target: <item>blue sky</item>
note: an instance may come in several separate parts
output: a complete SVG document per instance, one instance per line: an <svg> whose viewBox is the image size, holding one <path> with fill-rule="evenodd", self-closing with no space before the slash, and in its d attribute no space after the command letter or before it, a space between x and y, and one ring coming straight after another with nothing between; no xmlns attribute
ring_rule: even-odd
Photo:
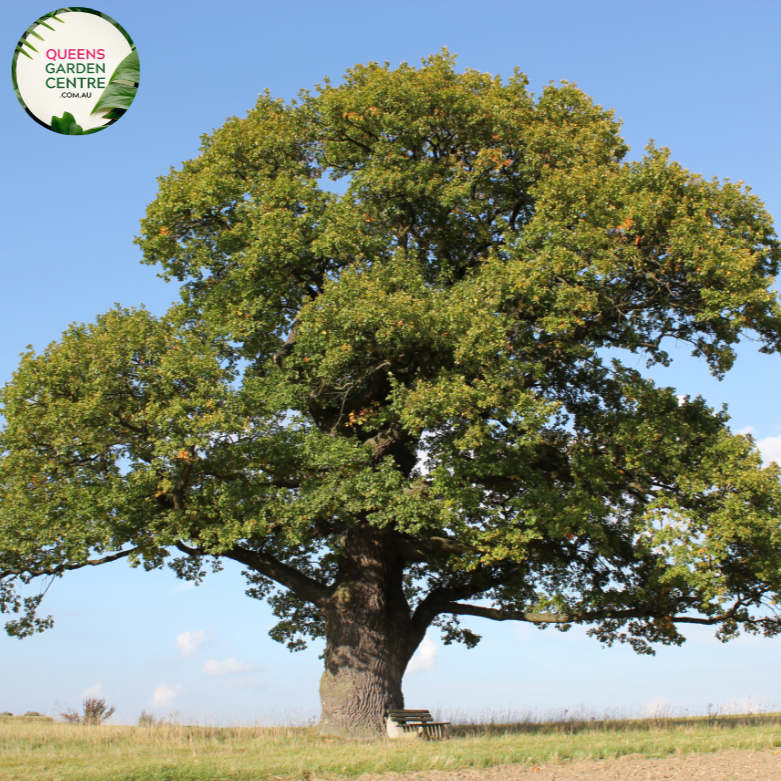
<svg viewBox="0 0 781 781"><path fill-rule="evenodd" d="M748 182L774 215L781 215L781 158L778 151L780 61L777 52L781 5L773 2L645 2L465 2L422 0L418 2L165 2L103 0L94 7L116 18L136 40L143 75L137 99L128 114L106 132L84 137L63 137L34 124L18 104L9 79L0 94L3 141L0 151L2 249L0 253L0 381L9 379L26 344L41 349L73 321L89 321L118 302L162 313L177 296L177 289L156 278L156 270L142 265L132 239L161 174L198 153L199 137L234 115L243 116L264 88L287 100L329 75L335 81L352 65L370 60L415 63L446 45L462 66L507 76L519 65L537 93L547 81L573 80L598 103L616 110L635 158L651 137L693 172ZM0 636L0 710L58 713L90 694L101 694L118 707L117 720L132 722L143 709L212 721L303 720L318 713L319 647L293 655L266 636L274 621L265 605L245 597L239 567L228 567L197 588L187 588L167 570L145 573L120 564L72 574L52 585L44 605L57 619L52 631L23 641ZM475 621L471 624L485 639L474 651L444 645L432 634L404 684L409 707L442 708L443 717L458 710L641 709L666 705L704 711L708 704L781 704L781 641L747 637L723 646L706 630L693 631L683 648L661 648L656 657L637 657L628 648L603 649L578 628L568 633ZM673 347L674 367L655 371L655 379L690 395L701 393L714 405L728 404L735 430L752 430L767 458L781 458L780 357L758 356L747 342L732 373L722 383ZM18 37L39 15L55 9L47 2L5 3L0 47L10 61Z"/></svg>

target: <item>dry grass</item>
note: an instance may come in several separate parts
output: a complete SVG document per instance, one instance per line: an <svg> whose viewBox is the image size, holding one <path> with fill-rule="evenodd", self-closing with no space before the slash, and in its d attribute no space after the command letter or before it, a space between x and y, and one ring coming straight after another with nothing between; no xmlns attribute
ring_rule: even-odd
<svg viewBox="0 0 781 781"><path fill-rule="evenodd" d="M314 728L198 727L167 724L152 727L104 726L88 727L59 723L0 719L0 781L255 781L261 779L302 779L354 777L363 773L403 772L436 769L484 768L502 764L538 764L585 759L612 759L632 752L654 757L731 749L763 749L781 746L781 714L750 714L717 717L629 719L563 718L546 722L523 721L501 724L501 717L483 725L459 723L453 726L451 739L444 741L351 740L322 736Z"/></svg>

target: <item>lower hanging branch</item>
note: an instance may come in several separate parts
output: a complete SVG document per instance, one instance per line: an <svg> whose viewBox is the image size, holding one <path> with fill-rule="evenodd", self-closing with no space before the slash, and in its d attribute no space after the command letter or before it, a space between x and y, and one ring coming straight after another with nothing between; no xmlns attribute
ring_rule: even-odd
<svg viewBox="0 0 781 781"><path fill-rule="evenodd" d="M82 561L59 564L51 567L45 567L37 569L26 564L18 569L8 569L0 572L0 579L12 577L18 577L27 582L35 577L56 576L68 571L76 570L88 566L97 566L119 560L141 551L140 546L116 552L97 559L86 559Z"/></svg>
<svg viewBox="0 0 781 781"><path fill-rule="evenodd" d="M620 620L636 618L654 618L667 619L675 623L685 623L707 625L714 625L735 619L735 609L715 616L702 617L683 615L665 615L647 608L595 611L568 614L562 613L542 613L506 610L460 603L446 603L438 607L438 612L459 615L477 616L495 621L520 621L539 624L561 624L586 623L602 620Z"/></svg>
<svg viewBox="0 0 781 781"><path fill-rule="evenodd" d="M82 561L65 562L52 566L36 566L28 562L20 563L19 567L8 567L0 572L0 613L9 614L16 614L21 617L6 621L5 628L8 635L23 638L50 628L53 624L52 616L41 618L37 616L37 609L55 578L62 576L67 571L71 571L90 566L97 566L126 558L141 551L140 547L129 548L95 559L86 559ZM28 584L37 577L52 578L39 594L23 597L17 592L17 582Z"/></svg>

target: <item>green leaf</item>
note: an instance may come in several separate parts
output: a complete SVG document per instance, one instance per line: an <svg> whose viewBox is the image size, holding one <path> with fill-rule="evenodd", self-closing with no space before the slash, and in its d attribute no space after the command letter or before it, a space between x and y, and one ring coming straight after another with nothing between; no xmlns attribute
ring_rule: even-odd
<svg viewBox="0 0 781 781"><path fill-rule="evenodd" d="M46 40L36 32L32 30L29 30L29 34L33 35L34 36L40 40L42 41ZM48 28L51 29L53 28Z"/></svg>
<svg viewBox="0 0 781 781"><path fill-rule="evenodd" d="M116 83L109 84L101 95L96 105L90 113L94 113L102 109L110 108L127 109L132 103L137 91L137 88L115 82Z"/></svg>
<svg viewBox="0 0 781 781"><path fill-rule="evenodd" d="M19 53L23 54L27 57L32 60L33 59L21 46L17 46L16 50L18 54Z"/></svg>
<svg viewBox="0 0 781 781"><path fill-rule="evenodd" d="M69 112L65 112L61 118L53 116L51 122L51 129L59 133L67 135L81 135L85 134L81 126L77 124L73 115Z"/></svg>
<svg viewBox="0 0 781 781"><path fill-rule="evenodd" d="M129 82L137 85L140 81L140 63L137 51L133 50L127 57L122 60L113 73L109 81L110 84L118 80Z"/></svg>
<svg viewBox="0 0 781 781"><path fill-rule="evenodd" d="M37 53L38 53L38 50L27 41L22 39L21 43L26 46L28 47Z"/></svg>
<svg viewBox="0 0 781 781"><path fill-rule="evenodd" d="M132 103L137 93L137 85L140 79L140 64L137 52L133 50L117 67L111 77L108 85L101 95L91 113L107 108L127 110Z"/></svg>
<svg viewBox="0 0 781 781"><path fill-rule="evenodd" d="M126 113L126 109L116 108L112 108L108 113L104 115L104 118L108 120L114 120L118 119Z"/></svg>

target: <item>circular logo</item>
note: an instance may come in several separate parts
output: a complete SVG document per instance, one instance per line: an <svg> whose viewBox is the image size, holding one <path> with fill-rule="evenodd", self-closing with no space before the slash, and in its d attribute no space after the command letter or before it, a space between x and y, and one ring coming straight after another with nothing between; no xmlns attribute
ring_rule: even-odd
<svg viewBox="0 0 781 781"><path fill-rule="evenodd" d="M135 45L123 27L107 15L89 8L69 7L46 14L33 23L22 36L14 52L12 67L13 86L20 103L36 122L55 132L67 135L81 135L95 133L114 123L128 110L136 95L140 78L140 64Z"/></svg>

